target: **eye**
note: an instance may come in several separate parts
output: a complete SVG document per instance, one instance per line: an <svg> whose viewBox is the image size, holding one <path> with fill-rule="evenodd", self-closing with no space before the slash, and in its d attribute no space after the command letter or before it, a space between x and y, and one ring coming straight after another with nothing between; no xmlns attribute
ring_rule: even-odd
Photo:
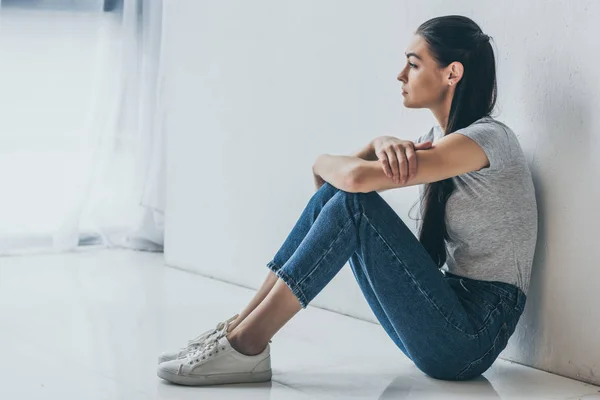
<svg viewBox="0 0 600 400"><path fill-rule="evenodd" d="M413 68L417 68L418 67L414 64L409 62L408 64Z"/></svg>

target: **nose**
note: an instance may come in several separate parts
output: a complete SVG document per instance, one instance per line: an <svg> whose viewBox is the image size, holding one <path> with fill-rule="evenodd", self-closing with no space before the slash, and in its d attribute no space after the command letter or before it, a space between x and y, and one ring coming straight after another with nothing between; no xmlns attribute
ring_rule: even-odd
<svg viewBox="0 0 600 400"><path fill-rule="evenodd" d="M400 72L397 77L397 80L401 82L406 83L406 79L404 74L404 70Z"/></svg>

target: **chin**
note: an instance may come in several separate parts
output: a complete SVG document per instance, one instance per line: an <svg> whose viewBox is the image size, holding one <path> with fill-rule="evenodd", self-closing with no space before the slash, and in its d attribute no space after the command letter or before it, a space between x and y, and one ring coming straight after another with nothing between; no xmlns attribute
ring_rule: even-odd
<svg viewBox="0 0 600 400"><path fill-rule="evenodd" d="M403 103L406 108L420 108L418 107L417 107L409 101L408 101L405 99Z"/></svg>
<svg viewBox="0 0 600 400"><path fill-rule="evenodd" d="M411 108L415 109L424 108L422 105L416 104L413 102L412 102L405 97L403 103L406 108Z"/></svg>

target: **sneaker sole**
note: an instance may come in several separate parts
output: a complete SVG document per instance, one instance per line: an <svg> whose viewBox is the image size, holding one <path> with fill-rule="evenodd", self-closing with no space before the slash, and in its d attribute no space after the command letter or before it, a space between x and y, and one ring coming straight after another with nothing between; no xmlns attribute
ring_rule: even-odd
<svg viewBox="0 0 600 400"><path fill-rule="evenodd" d="M159 369L157 373L158 377L177 384L192 386L199 386L225 384L240 383L249 383L270 381L272 377L272 369L264 371L252 373L233 373L215 374L203 376L185 376L179 375L163 370Z"/></svg>

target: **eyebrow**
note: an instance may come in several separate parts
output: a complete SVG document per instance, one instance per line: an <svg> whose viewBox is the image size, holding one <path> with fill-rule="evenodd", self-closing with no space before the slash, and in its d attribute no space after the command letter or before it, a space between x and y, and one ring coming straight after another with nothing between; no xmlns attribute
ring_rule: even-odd
<svg viewBox="0 0 600 400"><path fill-rule="evenodd" d="M405 53L406 57L409 58L411 56L413 56L422 61L422 58L420 56L413 52L409 52L411 53Z"/></svg>

